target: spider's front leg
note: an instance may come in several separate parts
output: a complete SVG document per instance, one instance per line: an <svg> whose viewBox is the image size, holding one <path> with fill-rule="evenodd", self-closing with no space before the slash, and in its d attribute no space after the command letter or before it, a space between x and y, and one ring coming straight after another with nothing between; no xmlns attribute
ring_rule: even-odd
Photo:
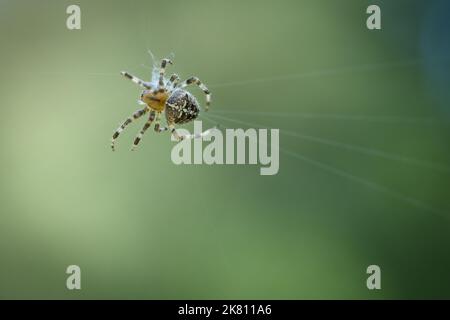
<svg viewBox="0 0 450 320"><path fill-rule="evenodd" d="M151 89L151 88L147 83L140 79L132 75L125 71L122 71L121 74L127 78L141 87L145 89Z"/></svg>
<svg viewBox="0 0 450 320"><path fill-rule="evenodd" d="M136 137L135 139L131 150L133 151L136 148L143 136L146 131L151 125L155 118L155 111L151 111L149 117L148 121L146 122L144 126Z"/></svg>
<svg viewBox="0 0 450 320"><path fill-rule="evenodd" d="M111 144L112 151L115 151L115 141L128 124L129 124L134 120L138 119L139 118L146 113L147 113L148 109L146 106L145 108L137 111L132 114L132 116L128 117L122 124L114 133L112 137Z"/></svg>
<svg viewBox="0 0 450 320"><path fill-rule="evenodd" d="M161 64L159 78L159 89L163 89L164 87L164 77L166 65L169 63L170 64L172 64L172 61L169 59L162 59Z"/></svg>
<svg viewBox="0 0 450 320"><path fill-rule="evenodd" d="M191 77L186 80L179 86L182 88L184 88L189 85L194 84L198 86L204 93L206 97L206 102L205 111L208 111L211 101L211 94L208 88L196 77Z"/></svg>

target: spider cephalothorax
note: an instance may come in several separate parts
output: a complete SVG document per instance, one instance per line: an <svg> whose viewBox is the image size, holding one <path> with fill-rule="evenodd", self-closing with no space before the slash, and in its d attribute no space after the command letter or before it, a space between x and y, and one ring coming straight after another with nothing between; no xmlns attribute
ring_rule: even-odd
<svg viewBox="0 0 450 320"><path fill-rule="evenodd" d="M211 101L211 94L205 85L196 77L191 77L179 84L179 78L175 73L167 80L164 78L166 65L173 63L168 59L163 59L159 69L159 73L154 73L151 82L146 82L126 72L120 73L144 89L140 97L139 103L146 106L142 109L136 111L133 115L126 119L113 135L111 145L112 150L114 150L114 144L116 139L128 124L149 112L149 119L134 140L133 149L137 146L146 130L155 122L154 128L156 132L162 132L170 129L173 136L178 140L189 138L198 137L189 135L186 136L177 134L174 124L182 124L196 119L200 111L199 104L194 96L183 88L194 83L206 94L206 104L205 111L207 111ZM167 127L160 127L160 115L164 110L167 123Z"/></svg>

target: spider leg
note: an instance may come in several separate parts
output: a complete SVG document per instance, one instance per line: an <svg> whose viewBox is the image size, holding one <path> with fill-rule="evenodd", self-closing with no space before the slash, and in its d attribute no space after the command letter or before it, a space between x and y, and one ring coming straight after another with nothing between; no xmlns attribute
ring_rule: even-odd
<svg viewBox="0 0 450 320"><path fill-rule="evenodd" d="M183 88L191 84L194 84L198 86L205 94L206 98L206 102L205 111L208 111L211 101L211 94L207 87L196 77L190 77L181 84L180 87Z"/></svg>
<svg viewBox="0 0 450 320"><path fill-rule="evenodd" d="M168 129L171 133L174 138L178 141L180 141L184 139L183 135L179 135L175 128L173 123L171 123L170 125L169 123Z"/></svg>
<svg viewBox="0 0 450 320"><path fill-rule="evenodd" d="M164 88L164 78L165 70L167 63L172 64L172 61L169 59L162 59L161 64L159 76L159 87L160 89Z"/></svg>
<svg viewBox="0 0 450 320"><path fill-rule="evenodd" d="M169 77L168 88L171 89L175 89L178 85L180 79L178 75L176 74L172 74L170 78Z"/></svg>
<svg viewBox="0 0 450 320"><path fill-rule="evenodd" d="M135 139L131 150L133 151L137 146L142 138L147 129L151 126L152 123L155 118L155 111L151 111L148 119L144 126L136 137Z"/></svg>
<svg viewBox="0 0 450 320"><path fill-rule="evenodd" d="M121 74L127 78L141 87L145 89L151 89L151 87L147 85L147 83L140 79L132 75L125 71L122 71Z"/></svg>
<svg viewBox="0 0 450 320"><path fill-rule="evenodd" d="M165 129L172 131L171 132L174 138L178 141L184 140L187 139L187 140L192 139L196 139L201 138L210 134L211 130L212 129L209 129L199 134L197 132L196 134L180 135L176 130L173 123L168 125L170 126L169 127Z"/></svg>
<svg viewBox="0 0 450 320"><path fill-rule="evenodd" d="M132 122L132 121L137 119L143 115L148 111L148 110L147 106L146 108L139 110L138 110L135 112L123 122L121 126L116 130L112 137L111 144L112 151L115 151L115 141L123 130L124 130L126 126Z"/></svg>
<svg viewBox="0 0 450 320"><path fill-rule="evenodd" d="M155 131L159 133L164 132L169 130L169 128L165 126L166 127L161 127L159 125L157 129L155 126Z"/></svg>
<svg viewBox="0 0 450 320"><path fill-rule="evenodd" d="M160 129L160 123L159 123L161 115L161 112L158 112L156 115L155 122L155 126L152 128L154 128L156 132L161 132L159 131Z"/></svg>

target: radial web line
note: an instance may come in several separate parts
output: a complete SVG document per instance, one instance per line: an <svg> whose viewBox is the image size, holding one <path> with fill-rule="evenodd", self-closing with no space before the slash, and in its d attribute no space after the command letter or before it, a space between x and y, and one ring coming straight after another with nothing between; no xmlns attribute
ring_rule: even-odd
<svg viewBox="0 0 450 320"><path fill-rule="evenodd" d="M280 133L286 135L335 147L371 156L374 156L386 159L393 160L439 171L443 172L450 173L450 168L443 165L425 161L386 152L379 150L353 145L332 140L290 131L282 129L280 129ZM251 123L230 118L211 114L210 116L216 118L230 121L252 127L264 127L262 124Z"/></svg>
<svg viewBox="0 0 450 320"><path fill-rule="evenodd" d="M407 59L407 60L392 62L346 66L334 68L300 73L274 76L235 81L215 84L208 86L211 88L215 88L233 86L237 86L248 85L258 83L287 80L295 79L312 77L316 77L339 74L351 72L359 72L375 70L386 68L399 67L407 67L417 65L422 59Z"/></svg>
<svg viewBox="0 0 450 320"><path fill-rule="evenodd" d="M429 117L411 117L391 116L361 115L337 114L321 113L293 112L280 110L274 111L260 111L230 110L218 110L214 112L219 114L244 115L258 115L276 117L292 117L310 119L342 120L361 121L384 123L391 123L395 124L400 123L405 123L418 124L416 123L433 124L447 121L442 119Z"/></svg>
<svg viewBox="0 0 450 320"><path fill-rule="evenodd" d="M449 220L448 213L439 209L437 209L423 202L412 197L408 196L367 179L356 176L349 173L345 171L305 156L291 151L283 148L279 148L281 152L292 157L296 158L313 165L321 169L321 170L330 172L341 177L363 185L370 189L374 190L378 192L386 194L391 197L413 206L420 209L430 212L446 220ZM221 125L222 128L228 129L228 127Z"/></svg>

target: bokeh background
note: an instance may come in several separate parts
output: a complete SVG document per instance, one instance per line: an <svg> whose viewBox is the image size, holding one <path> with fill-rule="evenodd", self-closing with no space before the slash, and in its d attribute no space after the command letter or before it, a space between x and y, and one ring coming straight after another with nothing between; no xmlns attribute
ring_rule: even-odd
<svg viewBox="0 0 450 320"><path fill-rule="evenodd" d="M424 1L299 0L285 1L47 1L0 0L0 298L57 299L311 299L450 298L450 189L449 2L444 0ZM280 129L280 170L277 176L259 176L259 166L175 166L169 158L173 145L168 134L158 135L149 130L136 152L129 152L132 140L144 121L131 125L119 138L116 153L110 151L109 140L118 123L138 108L139 89L118 74L124 69L147 79L151 63L148 48L159 58L174 53L174 65L168 72L199 76L210 88L214 96L209 119L229 128L263 127ZM366 268L373 263L382 268L382 291L369 291L366 287ZM78 264L82 271L82 291L66 290L66 266ZM69 31L66 27L66 7L71 4L81 5L82 30ZM370 31L366 28L367 5L378 4L382 11L382 30ZM199 90L193 89L200 102L205 101Z"/></svg>

